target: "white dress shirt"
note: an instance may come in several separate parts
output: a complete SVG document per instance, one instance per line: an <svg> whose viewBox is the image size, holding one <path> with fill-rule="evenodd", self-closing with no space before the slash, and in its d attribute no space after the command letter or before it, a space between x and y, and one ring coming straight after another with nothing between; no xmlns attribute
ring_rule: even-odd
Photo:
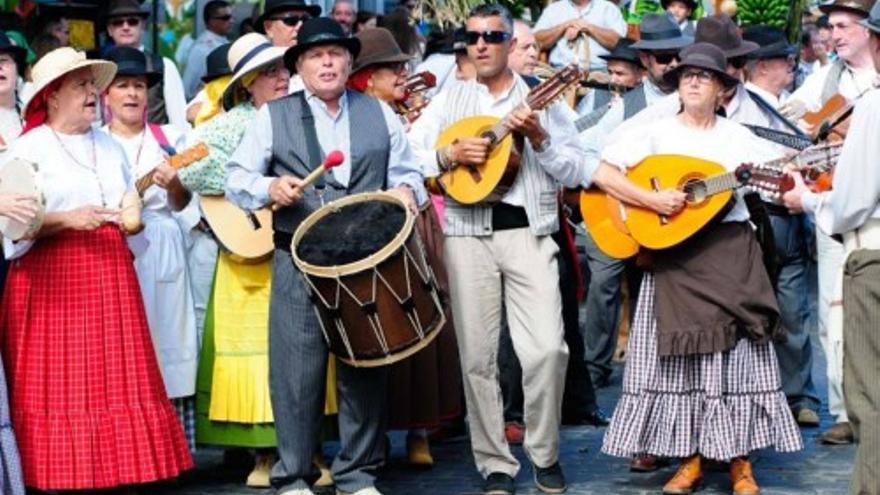
<svg viewBox="0 0 880 495"><path fill-rule="evenodd" d="M877 136L880 125L880 90L875 89L865 94L855 106L849 130L836 166L831 191L819 194L805 191L802 199L805 211L815 215L817 227L827 234L841 234L858 228L869 219L880 219L880 167L877 162L880 152L880 140Z"/></svg>
<svg viewBox="0 0 880 495"><path fill-rule="evenodd" d="M273 135L271 118L268 105L263 105L257 112L255 119L245 133L241 142L232 155L227 166L228 172L226 194L231 201L243 208L256 209L269 203L269 185L276 177L266 176L272 152ZM350 136L347 92L340 97L338 114L334 115L329 111L325 103L313 94L305 91L306 100L312 112L319 143L325 154L338 149L346 156L344 162L329 172L336 181L345 186L349 183L351 170L350 155ZM387 174L389 188L407 184L415 191L417 203L422 204L428 199L419 166L407 140L403 127L397 115L384 103L380 103L390 138L389 160Z"/></svg>
<svg viewBox="0 0 880 495"><path fill-rule="evenodd" d="M806 78L803 83L791 96L791 100L798 100L804 103L808 111L818 111L822 106L822 94L827 77L834 64L830 63L815 71ZM877 77L877 73L873 67L861 69L854 69L847 66L841 74L837 91L848 100L853 101L872 88L873 83Z"/></svg>
<svg viewBox="0 0 880 495"><path fill-rule="evenodd" d="M627 26L622 14L617 5L607 0L591 0L583 7L576 6L571 0L558 0L547 5L544 9L533 30L538 31L552 28L561 24L578 18L595 25L615 31L621 36L626 36ZM559 39L550 52L549 63L555 67L561 67L573 63L579 62L580 55L573 50L568 41L563 34ZM590 55L589 70L600 70L606 67L607 63L598 56L606 55L610 52L598 43L593 37L588 37Z"/></svg>

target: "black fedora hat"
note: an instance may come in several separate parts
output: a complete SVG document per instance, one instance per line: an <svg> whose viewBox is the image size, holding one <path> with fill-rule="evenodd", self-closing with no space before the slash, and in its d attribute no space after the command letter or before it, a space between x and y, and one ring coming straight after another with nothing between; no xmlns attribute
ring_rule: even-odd
<svg viewBox="0 0 880 495"><path fill-rule="evenodd" d="M143 52L135 48L120 46L115 46L108 51L104 58L116 64L117 68L116 77L123 76L145 76L149 87L160 81L162 74L148 68L146 57Z"/></svg>
<svg viewBox="0 0 880 495"><path fill-rule="evenodd" d="M25 66L27 53L27 49L17 45L13 42L5 32L0 31L0 53L9 53L13 58L17 66L19 71L23 71Z"/></svg>
<svg viewBox="0 0 880 495"><path fill-rule="evenodd" d="M715 45L705 42L698 42L680 51L680 64L664 75L664 79L677 87L680 76L683 70L689 67L694 67L712 71L719 78L723 85L729 88L737 85L740 81L726 73L727 60L722 50Z"/></svg>
<svg viewBox="0 0 880 495"><path fill-rule="evenodd" d="M695 0L678 0L681 1L687 5L692 9L696 9L697 5L697 1ZM673 0L661 0L661 5L664 10L667 9Z"/></svg>
<svg viewBox="0 0 880 495"><path fill-rule="evenodd" d="M872 8L868 17L860 21L859 24L876 34L880 34L880 2L877 2Z"/></svg>
<svg viewBox="0 0 880 495"><path fill-rule="evenodd" d="M749 41L744 41L737 29L737 27L731 18L725 14L719 14L721 15L705 17L698 21L695 34L695 40L697 43L702 42L711 44L721 49L728 59L747 55L755 51L759 48L759 44Z"/></svg>
<svg viewBox="0 0 880 495"><path fill-rule="evenodd" d="M111 0L106 11L105 16L107 18L126 16L135 16L144 18L149 17L149 12L142 8L140 0Z"/></svg>
<svg viewBox="0 0 880 495"><path fill-rule="evenodd" d="M346 35L339 23L330 18L323 17L319 18L313 18L303 23L298 33L298 41L296 45L288 49L284 56L285 65L294 73L296 62L302 53L312 47L330 44L335 44L343 46L351 53L353 59L356 59L360 51L361 45L360 41L356 38Z"/></svg>
<svg viewBox="0 0 880 495"><path fill-rule="evenodd" d="M265 0L262 14L256 19L254 27L257 32L264 34L263 22L274 14L282 11L298 9L306 11L312 17L319 17L322 11L321 6L307 4L305 0Z"/></svg>
<svg viewBox="0 0 880 495"><path fill-rule="evenodd" d="M217 47L210 52L206 59L206 74L202 77L202 81L206 84L213 80L224 76L233 74L228 61L228 54L232 43L226 43Z"/></svg>
<svg viewBox="0 0 880 495"><path fill-rule="evenodd" d="M683 35L680 28L674 23L666 13L649 13L644 15L641 23L640 32L640 40L633 44L631 48L636 50L655 51L678 50L693 43L693 38Z"/></svg>
<svg viewBox="0 0 880 495"><path fill-rule="evenodd" d="M748 54L747 57L751 59L761 59L786 58L795 55L798 51L798 47L790 44L784 32L778 28L762 25L748 26L743 32L742 36L745 41L750 41L759 45L758 49Z"/></svg>
<svg viewBox="0 0 880 495"><path fill-rule="evenodd" d="M631 45L636 41L628 38L620 38L610 53L598 57L607 61L623 61L631 63L640 67L642 66L637 50L632 49Z"/></svg>

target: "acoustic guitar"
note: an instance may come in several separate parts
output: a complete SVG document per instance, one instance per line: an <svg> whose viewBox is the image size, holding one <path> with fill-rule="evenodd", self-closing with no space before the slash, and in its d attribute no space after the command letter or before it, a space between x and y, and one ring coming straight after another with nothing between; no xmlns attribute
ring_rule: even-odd
<svg viewBox="0 0 880 495"><path fill-rule="evenodd" d="M475 116L460 120L445 129L439 136L434 149L441 149L465 137L481 137L488 138L490 142L489 156L484 163L477 165L453 165L451 169L427 180L429 189L434 190L438 189L462 204L493 203L499 201L512 186L517 175L520 166L522 139L516 139L509 129L502 123L504 119L488 116ZM554 75L531 90L525 101L529 108L536 111L544 109L565 92L565 90L579 82L581 73L574 64L560 70Z"/></svg>
<svg viewBox="0 0 880 495"><path fill-rule="evenodd" d="M608 256L624 259L635 255L640 247L652 249L665 249L683 242L700 230L723 210L730 200L734 189L743 186L781 195L787 175L783 167L789 164L804 171L819 166L822 159L829 163L837 157L825 146L806 149L795 157L785 157L759 164L742 164L734 172L728 172L724 166L710 161L679 155L654 155L647 158L628 171L627 177L638 186L648 190L679 189L687 194L686 207L671 217L663 216L646 208L624 204L595 187L581 192L581 211L589 234L600 249Z"/></svg>
<svg viewBox="0 0 880 495"><path fill-rule="evenodd" d="M239 263L258 263L267 259L274 252L272 210L268 207L253 211L244 210L231 202L221 195L211 196L200 196L200 205L202 214L219 244Z"/></svg>
<svg viewBox="0 0 880 495"><path fill-rule="evenodd" d="M846 136L849 125L849 113L850 115L854 104L840 94L835 94L825 102L821 108L814 112L808 112L803 115L802 119L814 129L812 137L814 141L818 139L843 140ZM829 128L833 125L833 129Z"/></svg>

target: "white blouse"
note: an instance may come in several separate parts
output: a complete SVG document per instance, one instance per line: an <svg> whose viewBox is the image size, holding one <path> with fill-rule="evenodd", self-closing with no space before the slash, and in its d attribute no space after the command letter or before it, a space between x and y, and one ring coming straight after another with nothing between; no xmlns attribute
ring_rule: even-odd
<svg viewBox="0 0 880 495"><path fill-rule="evenodd" d="M134 187L126 157L119 145L105 132L93 128L84 134L69 135L60 133L43 124L17 139L3 158L3 163L15 158L20 158L34 163L38 166L37 183L45 198L47 213L66 211L89 205L119 209L124 192ZM9 260L24 255L36 241L21 240L16 243L4 238L4 252Z"/></svg>

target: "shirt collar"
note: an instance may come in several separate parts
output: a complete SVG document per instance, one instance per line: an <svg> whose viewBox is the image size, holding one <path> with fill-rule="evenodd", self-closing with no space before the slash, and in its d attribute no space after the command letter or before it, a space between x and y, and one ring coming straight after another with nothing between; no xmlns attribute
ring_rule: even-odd
<svg viewBox="0 0 880 495"><path fill-rule="evenodd" d="M347 113L348 97L348 90L344 91L339 100L339 111L337 115L332 115L327 108L326 103L309 90L307 88L303 90L307 101L312 108L319 108L328 117L337 122L343 115Z"/></svg>
<svg viewBox="0 0 880 495"><path fill-rule="evenodd" d="M762 88L751 82L747 82L745 85L746 89L750 90L758 95L774 107L778 107L781 102L781 98L776 96Z"/></svg>
<svg viewBox="0 0 880 495"><path fill-rule="evenodd" d="M592 8L594 4L597 0L590 0L587 4L583 6L579 6L575 4L573 0L567 0L572 9L577 12L581 15L587 14Z"/></svg>
<svg viewBox="0 0 880 495"><path fill-rule="evenodd" d="M473 80L477 90L489 98L493 104L497 104L510 98L513 94L516 87L521 81L521 77L514 73L512 80L512 84L497 97L494 97L489 91L487 86L479 82L475 79Z"/></svg>

